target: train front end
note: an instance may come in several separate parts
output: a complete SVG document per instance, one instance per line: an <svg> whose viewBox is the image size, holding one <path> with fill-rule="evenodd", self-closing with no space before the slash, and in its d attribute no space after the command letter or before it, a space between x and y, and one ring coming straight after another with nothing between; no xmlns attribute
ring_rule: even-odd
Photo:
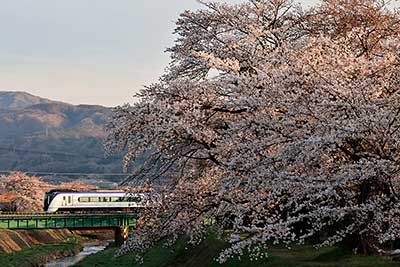
<svg viewBox="0 0 400 267"><path fill-rule="evenodd" d="M51 190L47 192L46 191L44 198L44 211L50 213L57 211L51 209L51 204L55 197L59 192L59 190Z"/></svg>

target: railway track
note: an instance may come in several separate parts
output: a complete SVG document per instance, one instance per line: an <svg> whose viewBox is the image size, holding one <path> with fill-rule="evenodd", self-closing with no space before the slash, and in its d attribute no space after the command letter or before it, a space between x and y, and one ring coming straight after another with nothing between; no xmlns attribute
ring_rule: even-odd
<svg viewBox="0 0 400 267"><path fill-rule="evenodd" d="M81 212L77 213L65 212L52 213L38 212L0 212L0 229L21 230L59 229L111 229L114 231L115 241L120 246L127 237L129 232L129 228L135 227L138 217L138 213L130 212L92 212Z"/></svg>
<svg viewBox="0 0 400 267"><path fill-rule="evenodd" d="M110 212L96 212L92 211L88 212L58 212L54 213L38 212L1 212L0 210L0 218L5 217L66 217L87 216L134 216L138 214L137 212L118 212L114 211Z"/></svg>

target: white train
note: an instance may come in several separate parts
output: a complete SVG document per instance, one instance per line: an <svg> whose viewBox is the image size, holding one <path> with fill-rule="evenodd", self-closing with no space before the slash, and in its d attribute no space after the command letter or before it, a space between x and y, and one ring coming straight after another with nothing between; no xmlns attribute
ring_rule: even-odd
<svg viewBox="0 0 400 267"><path fill-rule="evenodd" d="M44 211L50 213L61 211L89 211L120 210L128 210L130 209L147 207L154 205L156 196L154 193L139 193L115 191L111 192L81 192L61 190L52 190L45 193L44 206Z"/></svg>

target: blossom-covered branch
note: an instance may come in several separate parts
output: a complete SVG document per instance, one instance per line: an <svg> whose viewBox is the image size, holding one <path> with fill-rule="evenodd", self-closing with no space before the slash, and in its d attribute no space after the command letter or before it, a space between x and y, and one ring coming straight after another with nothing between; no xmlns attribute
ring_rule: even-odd
<svg viewBox="0 0 400 267"><path fill-rule="evenodd" d="M156 83L139 92L140 101L132 106L117 108L106 145L111 151L126 150L125 165L127 169L140 156L149 155L143 166L128 182L138 178L155 177L154 172L170 182L164 193L164 204L157 209L147 211L142 217L138 235L129 240L124 249L146 248L158 240L186 233L196 241L203 235L210 220L218 227L248 234L244 239L232 235L232 246L221 254L221 261L250 248L255 258L262 256L261 249L274 243L301 243L313 238L323 245L341 242L366 253L373 250L381 250L381 244L400 237L399 211L400 69L399 46L400 32L398 11L389 9L383 1L349 1L327 0L306 11L288 0L251 0L237 5L205 3L205 10L183 13L177 23L178 38L174 47L170 48L172 62L164 76Z"/></svg>

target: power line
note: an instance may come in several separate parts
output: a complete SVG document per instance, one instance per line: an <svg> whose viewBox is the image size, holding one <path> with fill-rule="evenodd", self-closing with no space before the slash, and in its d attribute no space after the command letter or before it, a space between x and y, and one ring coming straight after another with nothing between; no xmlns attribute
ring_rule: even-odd
<svg viewBox="0 0 400 267"><path fill-rule="evenodd" d="M49 155L68 156L68 157L79 156L76 154L69 153L63 152L50 152L34 150L19 149L14 147L0 147L0 150L13 152L16 153L23 153L40 154Z"/></svg>
<svg viewBox="0 0 400 267"><path fill-rule="evenodd" d="M62 156L67 157L74 157L81 156L93 158L98 159L117 159L114 157L100 157L96 155L92 155L78 154L64 152L50 151L29 150L25 149L20 149L12 147L0 147L0 150L12 152L17 153L24 153L46 155Z"/></svg>
<svg viewBox="0 0 400 267"><path fill-rule="evenodd" d="M44 175L63 176L129 176L132 174L126 173L67 173L47 172L33 171L7 170L0 170L0 174L7 174L15 172L22 172L28 174Z"/></svg>

